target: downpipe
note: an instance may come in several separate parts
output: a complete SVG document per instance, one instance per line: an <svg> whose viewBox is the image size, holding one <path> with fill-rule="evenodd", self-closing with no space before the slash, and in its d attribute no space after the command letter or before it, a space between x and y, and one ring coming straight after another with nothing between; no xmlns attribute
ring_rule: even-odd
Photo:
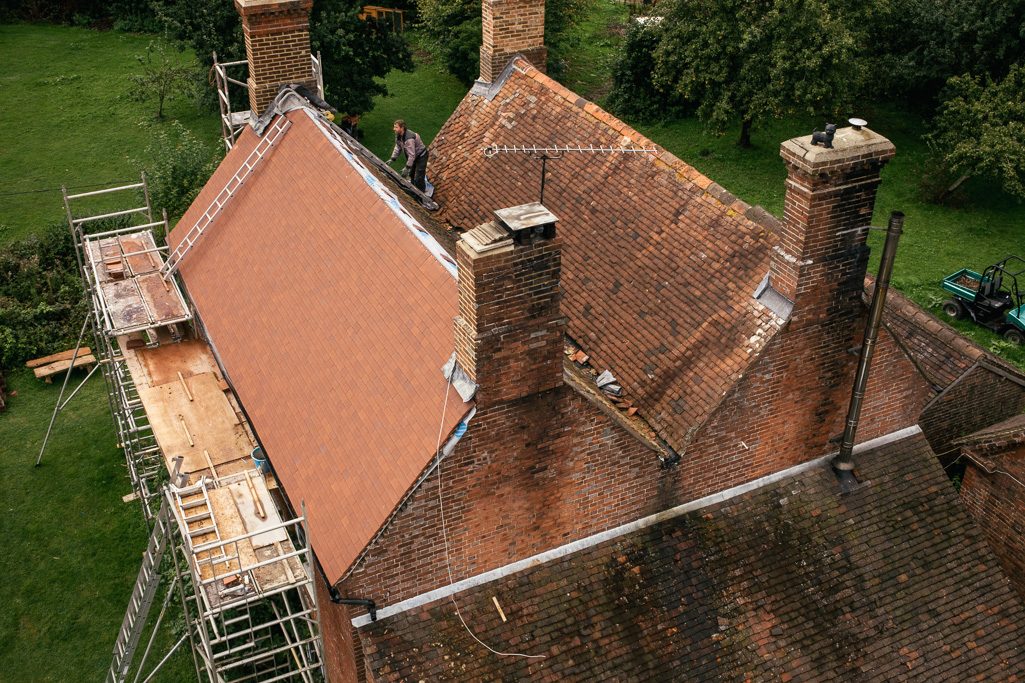
<svg viewBox="0 0 1025 683"><path fill-rule="evenodd" d="M905 215L901 212L893 211L890 217L878 275L872 301L847 418L845 429L839 452L832 462L833 468L841 472L851 472L854 468L852 453L868 380L870 367L881 325L882 315Z"/></svg>

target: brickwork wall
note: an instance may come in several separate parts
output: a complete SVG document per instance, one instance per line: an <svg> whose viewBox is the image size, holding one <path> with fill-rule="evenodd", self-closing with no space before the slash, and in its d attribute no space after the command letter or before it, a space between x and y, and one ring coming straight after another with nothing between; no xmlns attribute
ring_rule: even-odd
<svg viewBox="0 0 1025 683"><path fill-rule="evenodd" d="M814 322L842 309L853 311L863 289L867 258L865 247L867 231L848 232L870 224L882 166L894 156L893 147L862 155L857 147L843 158L809 164L784 144L780 151L788 170L781 242L771 261L771 281L774 288L796 304L795 313ZM810 306L808 301L797 303L802 296L822 301L822 286L837 288L827 302L830 306ZM861 279L856 281L855 273L861 273Z"/></svg>
<svg viewBox="0 0 1025 683"><path fill-rule="evenodd" d="M681 464L679 488L703 496L837 451L851 395L858 358L845 350L861 343L868 314L864 308L849 323L853 329L849 338L828 324L816 329L788 327L781 330L742 380L733 389L710 420L697 434ZM919 413L930 397L930 388L886 331L880 332L856 437L857 444L916 424Z"/></svg>
<svg viewBox="0 0 1025 683"><path fill-rule="evenodd" d="M550 239L538 238L525 245L516 245L510 250L500 250L478 254L463 240L456 248L460 287L459 314L455 322L456 351L460 366L481 386L476 399L479 408L552 389L562 384L562 350L567 321L559 309L562 238L555 237Z"/></svg>
<svg viewBox="0 0 1025 683"><path fill-rule="evenodd" d="M662 470L655 452L619 427L568 385L551 391L479 411L455 450L442 462L442 491L449 544L448 563L441 531L437 473L433 474L414 494L353 575L338 587L346 597L375 599L381 607L448 584L450 565L454 581L466 578L678 504L673 484L674 470Z"/></svg>
<svg viewBox="0 0 1025 683"><path fill-rule="evenodd" d="M1014 479L1025 483L1025 446L1020 445L990 461L978 456L968 461L959 496L970 514L980 528L1019 595L1025 598L1025 491ZM982 468L1005 470L1007 474L998 472L988 473ZM968 448L968 454L972 456L972 450Z"/></svg>
<svg viewBox="0 0 1025 683"><path fill-rule="evenodd" d="M315 90L316 82L313 76L310 55L309 28L309 14L313 0L286 0L274 3L257 3L250 0L236 0L236 6L243 20L243 30L249 67L248 86L251 110L259 116L271 102L282 84L294 82Z"/></svg>
<svg viewBox="0 0 1025 683"><path fill-rule="evenodd" d="M920 424L927 439L944 466L956 459L961 450L951 444L953 440L972 433L1020 413L1025 409L1025 389L1018 384L1002 377L980 365L975 365L926 406L921 415Z"/></svg>
<svg viewBox="0 0 1025 683"><path fill-rule="evenodd" d="M361 644L358 638L354 638L351 626L351 619L348 606L331 603L328 587L318 575L317 602L322 632L328 680L333 682L348 682L360 679L358 673L361 668L357 663L362 661L362 657L357 658L354 645L361 650Z"/></svg>
<svg viewBox="0 0 1025 683"><path fill-rule="evenodd" d="M480 51L480 80L492 83L516 53L520 53L544 74L546 67L547 50L544 44L544 19L545 5L544 0L483 0L482 10L483 28L483 41Z"/></svg>

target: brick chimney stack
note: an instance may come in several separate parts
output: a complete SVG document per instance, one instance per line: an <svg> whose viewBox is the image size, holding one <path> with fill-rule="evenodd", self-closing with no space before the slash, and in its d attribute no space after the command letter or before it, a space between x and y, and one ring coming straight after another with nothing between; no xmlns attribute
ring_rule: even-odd
<svg viewBox="0 0 1025 683"><path fill-rule="evenodd" d="M545 0L483 0L482 7L483 31L483 43L480 49L480 81L493 83L515 54L520 53L544 74L546 67L547 49L544 44Z"/></svg>
<svg viewBox="0 0 1025 683"><path fill-rule="evenodd" d="M249 71L247 82L251 109L258 117L271 102L282 84L290 83L303 85L313 90L317 89L312 69L309 34L309 16L313 0L235 0L237 10L242 18L243 28Z"/></svg>
<svg viewBox="0 0 1025 683"><path fill-rule="evenodd" d="M889 140L863 127L838 129L832 142L833 148L811 145L812 135L791 139L781 144L781 153L788 170L781 241L771 258L770 283L774 289L795 304L792 322L849 322L848 318L861 313L860 301L868 261L867 230L851 230L870 225L882 166L895 156L895 147Z"/></svg>
<svg viewBox="0 0 1025 683"><path fill-rule="evenodd" d="M455 322L456 351L458 363L480 387L477 396L478 406L492 405L517 399L561 386L563 342L567 321L560 311L561 288L560 283L562 239L555 235L555 216L538 203L495 211L496 221L483 224L463 235L456 248L459 277L459 314Z"/></svg>

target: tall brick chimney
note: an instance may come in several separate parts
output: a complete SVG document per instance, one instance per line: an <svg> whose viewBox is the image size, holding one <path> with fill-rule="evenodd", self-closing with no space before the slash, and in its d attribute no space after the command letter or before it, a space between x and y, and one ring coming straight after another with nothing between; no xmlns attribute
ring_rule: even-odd
<svg viewBox="0 0 1025 683"><path fill-rule="evenodd" d="M309 33L309 16L313 0L235 0L237 10L242 18L249 73L247 81L251 109L258 117L271 102L282 84L290 83L303 85L311 89L316 89L316 81L312 72Z"/></svg>
<svg viewBox="0 0 1025 683"><path fill-rule="evenodd" d="M486 223L464 234L456 248L459 277L459 314L455 323L456 353L459 364L478 385L477 402L480 407L506 402L558 387L562 384L563 340L567 323L560 310L561 289L560 284L562 239L555 235L556 217L537 202L494 212L497 221Z"/></svg>
<svg viewBox="0 0 1025 683"><path fill-rule="evenodd" d="M774 289L795 304L793 322L803 321L814 324L825 321L848 323L846 319L861 312L860 302L868 260L867 230L852 230L870 225L882 166L895 156L895 147L889 140L863 127L838 129L832 142L833 148L811 145L811 135L782 142L781 153L788 170L781 241L771 258L770 283Z"/></svg>
<svg viewBox="0 0 1025 683"><path fill-rule="evenodd" d="M545 0L483 0L482 7L483 31L483 43L480 49L480 81L493 82L515 54L520 53L544 74L546 67L547 49L544 44L544 26Z"/></svg>

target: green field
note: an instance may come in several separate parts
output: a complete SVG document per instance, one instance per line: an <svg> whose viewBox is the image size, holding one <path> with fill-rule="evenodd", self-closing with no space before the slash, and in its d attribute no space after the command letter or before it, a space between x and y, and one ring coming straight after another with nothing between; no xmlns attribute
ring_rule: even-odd
<svg viewBox="0 0 1025 683"><path fill-rule="evenodd" d="M45 384L23 369L8 376L9 410L0 415L0 479L3 483L0 547L4 547L4 577L0 584L0 681L102 681L110 664L111 653L140 564L147 533L138 502L126 503L121 498L132 491L116 441L102 379L94 376L58 417L40 467L35 465L60 388L60 382ZM186 672L192 667L190 657L177 658L171 671ZM69 391L86 376L86 371L75 371Z"/></svg>
<svg viewBox="0 0 1025 683"><path fill-rule="evenodd" d="M144 54L152 37L113 32L99 32L80 28L40 25L0 25L0 54L4 54L4 67L0 79L0 142L3 160L0 170L0 243L21 239L48 222L65 219L60 187L64 185L86 191L98 184L119 184L137 179L140 168L150 162L145 153L156 128L176 119L212 148L219 144L220 124L216 114L200 111L189 99L166 103L163 121L155 121L156 104L128 100L130 85L127 75L141 72L136 56Z"/></svg>
<svg viewBox="0 0 1025 683"><path fill-rule="evenodd" d="M122 503L129 485L99 378L93 378L60 417L41 469L33 467L60 385L46 385L21 368L9 373L10 406L0 417L0 475L3 486L0 538L7 557L0 595L0 681L95 680L103 678L140 561L146 534L138 503ZM16 25L0 27L0 50L6 67L0 78L0 198L0 244L26 237L64 216L59 187L130 182L147 162L145 151L156 130L174 118L214 149L221 129L215 113L199 111L189 100L169 103L164 122L153 121L154 104L127 101L127 74L134 70L151 37L64 27ZM917 197L917 179L928 169L922 119L868 106L857 114L897 144L897 158L884 170L874 223L883 226L891 209L908 214L893 283L935 313L943 296L938 280L965 265L977 269L1008 254L1025 252L1021 229L1025 209L980 180L969 183L964 209L925 205ZM822 127L823 122L799 117L756 127L753 150L738 150L733 136L709 137L694 120L635 127L749 203L781 213L785 173L777 152L781 141ZM386 158L392 147L391 121L400 117L430 142L464 94L463 88L426 55L419 54L415 74L394 73L386 80L391 93L360 121L366 146ZM621 35L625 13L620 5L603 2L577 38L578 51L568 59L567 84L593 99L608 91L607 62ZM191 658L182 653L162 680L182 680L191 672ZM985 346L998 341L995 336L967 323L955 324ZM1025 368L1025 349L996 349Z"/></svg>

